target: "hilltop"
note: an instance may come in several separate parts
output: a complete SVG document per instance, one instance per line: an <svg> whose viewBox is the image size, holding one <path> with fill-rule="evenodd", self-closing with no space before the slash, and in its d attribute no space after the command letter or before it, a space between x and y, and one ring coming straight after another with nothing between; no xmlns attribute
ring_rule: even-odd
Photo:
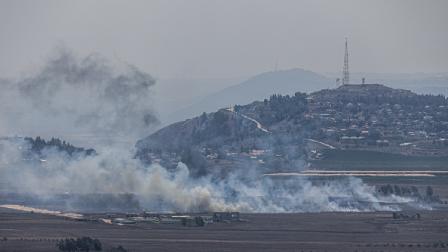
<svg viewBox="0 0 448 252"><path fill-rule="evenodd" d="M336 151L359 151L381 153L403 157L431 158L435 160L443 159L437 163L439 169L446 168L443 164L448 153L448 101L444 96L419 95L407 90L395 89L378 84L366 84L364 85L344 85L334 89L326 89L308 94L299 92L292 95L273 95L262 101L256 101L244 106L238 105L212 113L204 113L200 116L170 125L140 141L136 144L138 151L137 156L148 162L159 162L169 167L174 167L178 160L187 163L197 175L213 172L226 172L233 169L255 167L264 171L295 170L304 168L314 164L325 166L324 160Z"/></svg>

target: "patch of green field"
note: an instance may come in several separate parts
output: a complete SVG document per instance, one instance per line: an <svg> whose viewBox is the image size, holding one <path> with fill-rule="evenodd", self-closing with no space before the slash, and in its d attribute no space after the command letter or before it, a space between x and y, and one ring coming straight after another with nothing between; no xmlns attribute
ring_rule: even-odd
<svg viewBox="0 0 448 252"><path fill-rule="evenodd" d="M407 156L399 154L394 154L381 152L360 150L342 150L328 149L323 151L323 158L320 160L311 161L312 167L329 170L348 170L352 169L357 170L448 170L448 157L427 157Z"/></svg>

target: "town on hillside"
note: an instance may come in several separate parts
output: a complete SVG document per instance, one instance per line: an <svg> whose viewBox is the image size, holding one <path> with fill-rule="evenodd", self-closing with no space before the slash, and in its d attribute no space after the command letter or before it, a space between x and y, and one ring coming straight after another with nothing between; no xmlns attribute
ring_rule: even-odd
<svg viewBox="0 0 448 252"><path fill-rule="evenodd" d="M149 163L155 162L174 168L179 161L185 162L196 173L205 174L211 171L223 172L237 168L256 167L266 172L302 169L311 166L320 167L336 165L334 158L345 161L340 166L347 166L349 161L359 159L374 168L384 168L379 162L383 159L390 161L386 164L410 168L408 162L412 162L415 166L425 161L425 165L443 166L448 156L448 99L441 95L419 95L406 90L395 89L379 84L345 84L333 89L327 89L309 94L299 92L292 96L273 95L268 99L242 106L237 105L208 114L204 113L196 118L173 124L162 129L137 143L138 156ZM362 167L358 160L355 166Z"/></svg>

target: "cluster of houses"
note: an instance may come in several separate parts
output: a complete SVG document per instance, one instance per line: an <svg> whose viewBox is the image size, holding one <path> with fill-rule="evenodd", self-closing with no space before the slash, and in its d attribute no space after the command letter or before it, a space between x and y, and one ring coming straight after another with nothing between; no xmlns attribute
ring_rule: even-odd
<svg viewBox="0 0 448 252"><path fill-rule="evenodd" d="M344 149L356 148L361 149L373 149L412 155L448 156L448 102L439 96L431 97L405 93L397 93L385 102L370 100L366 98L342 98L336 94L317 98L309 97L310 106L306 118L315 121L319 128L314 134L314 138ZM389 94L386 89L384 96ZM378 93L373 93L381 97ZM352 101L358 99L358 102Z"/></svg>

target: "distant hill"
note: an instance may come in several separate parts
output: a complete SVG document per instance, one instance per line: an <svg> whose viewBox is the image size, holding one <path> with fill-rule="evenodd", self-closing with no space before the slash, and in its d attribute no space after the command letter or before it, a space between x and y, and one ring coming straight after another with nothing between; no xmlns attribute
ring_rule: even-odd
<svg viewBox="0 0 448 252"><path fill-rule="evenodd" d="M203 112L210 112L215 111L220 108L226 107L237 104L242 105L250 103L254 101L261 100L273 94L292 95L297 91L304 92L310 92L332 87L335 84L333 80L313 72L297 68L295 69L267 72L257 75L239 84L227 88L207 96L194 104L171 114L165 123L169 123L190 118Z"/></svg>
<svg viewBox="0 0 448 252"><path fill-rule="evenodd" d="M221 78L186 78L161 78L157 80L157 84L153 87L154 97L154 105L159 115L162 122L166 122L166 117L179 110L179 109L187 107L201 100L205 97L220 90L242 82L242 81L247 79L247 77Z"/></svg>

